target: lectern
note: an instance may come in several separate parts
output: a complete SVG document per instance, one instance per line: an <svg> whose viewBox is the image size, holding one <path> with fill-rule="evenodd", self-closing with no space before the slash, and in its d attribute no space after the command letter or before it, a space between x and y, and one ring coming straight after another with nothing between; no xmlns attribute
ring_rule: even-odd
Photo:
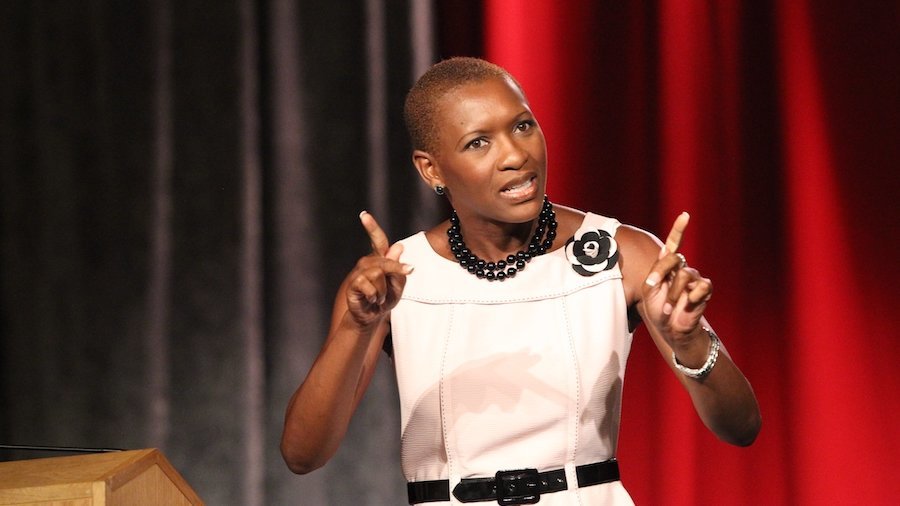
<svg viewBox="0 0 900 506"><path fill-rule="evenodd" d="M82 506L147 505L203 505L202 501L161 452L155 449L136 450L5 462L0 462L0 505Z"/></svg>

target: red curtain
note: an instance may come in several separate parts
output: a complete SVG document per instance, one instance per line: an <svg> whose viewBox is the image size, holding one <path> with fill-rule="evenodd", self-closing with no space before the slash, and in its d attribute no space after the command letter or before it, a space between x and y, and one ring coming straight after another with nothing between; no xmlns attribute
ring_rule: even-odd
<svg viewBox="0 0 900 506"><path fill-rule="evenodd" d="M716 293L707 315L758 393L765 423L758 441L750 448L734 448L718 441L703 426L643 329L637 333L626 377L623 422L619 450L624 482L638 504L893 504L900 495L900 421L900 322L897 318L900 246L899 178L895 173L900 165L900 8L896 2L718 1L671 0L619 2L486 0L484 7L484 56L510 70L522 83L549 141L552 200L614 216L663 236L680 210L693 214L683 249L690 262L715 281Z"/></svg>

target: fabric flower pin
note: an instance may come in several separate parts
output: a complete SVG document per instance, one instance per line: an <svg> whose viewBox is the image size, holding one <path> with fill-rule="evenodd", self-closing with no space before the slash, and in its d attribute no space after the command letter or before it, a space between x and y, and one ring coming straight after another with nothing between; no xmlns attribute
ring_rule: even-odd
<svg viewBox="0 0 900 506"><path fill-rule="evenodd" d="M597 273L610 269L616 265L618 258L618 251L617 244L612 236L606 230L590 230L581 235L570 238L567 242L565 248L566 256L575 271L582 276L592 276Z"/></svg>

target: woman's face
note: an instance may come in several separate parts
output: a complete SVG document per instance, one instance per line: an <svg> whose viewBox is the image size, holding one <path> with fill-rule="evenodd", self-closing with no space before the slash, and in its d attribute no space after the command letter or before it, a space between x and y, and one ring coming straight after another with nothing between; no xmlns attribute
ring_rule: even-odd
<svg viewBox="0 0 900 506"><path fill-rule="evenodd" d="M463 222L477 220L499 223L523 223L534 219L540 211L546 186L546 148L544 136L524 96L517 86L507 79L495 78L484 81L465 85L450 92L438 102L437 115L439 130L437 139L438 147L434 162L451 203Z"/></svg>

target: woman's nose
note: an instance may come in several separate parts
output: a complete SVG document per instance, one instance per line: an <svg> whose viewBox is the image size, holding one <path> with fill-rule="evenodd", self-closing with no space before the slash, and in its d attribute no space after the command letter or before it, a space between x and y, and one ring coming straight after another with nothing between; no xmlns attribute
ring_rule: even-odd
<svg viewBox="0 0 900 506"><path fill-rule="evenodd" d="M528 158L528 152L521 146L517 143L515 139L507 138L502 144L503 151L499 161L499 170L517 170L522 168Z"/></svg>

